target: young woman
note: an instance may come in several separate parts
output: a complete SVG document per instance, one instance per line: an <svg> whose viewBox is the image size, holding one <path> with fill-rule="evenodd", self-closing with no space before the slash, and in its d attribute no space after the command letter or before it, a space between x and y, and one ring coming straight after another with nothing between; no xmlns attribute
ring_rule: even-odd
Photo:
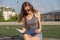
<svg viewBox="0 0 60 40"><path fill-rule="evenodd" d="M41 35L42 26L41 21L40 12L39 12L33 8L33 6L28 2L24 2L22 5L21 12L19 16L19 22L21 22L22 20L23 24L23 29L21 29L25 32L32 29L33 28L37 29L33 32L35 33L34 36L30 34L25 33L23 34L24 40L42 40L42 33Z"/></svg>

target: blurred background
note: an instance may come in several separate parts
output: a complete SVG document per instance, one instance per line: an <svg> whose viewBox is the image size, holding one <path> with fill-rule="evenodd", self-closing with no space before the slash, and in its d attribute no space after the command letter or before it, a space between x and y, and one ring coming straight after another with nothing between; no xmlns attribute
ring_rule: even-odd
<svg viewBox="0 0 60 40"><path fill-rule="evenodd" d="M1 40L6 37L8 37L9 36L10 37L10 36L16 36L16 35L20 35L20 36L23 35L17 31L14 28L19 28L22 29L23 26L22 25L23 23L22 22L18 23L18 17L20 13L20 10L21 10L21 6L23 2L27 1L30 2L36 10L38 10L40 13L41 14L41 21L42 21L42 25L43 27L42 27L43 40L48 40L48 37L50 39L53 40L53 39L56 40L57 39L57 40L60 39L60 31L59 30L60 30L60 0L0 0L0 34L1 36L0 36L2 38ZM2 37L3 37L3 38Z"/></svg>

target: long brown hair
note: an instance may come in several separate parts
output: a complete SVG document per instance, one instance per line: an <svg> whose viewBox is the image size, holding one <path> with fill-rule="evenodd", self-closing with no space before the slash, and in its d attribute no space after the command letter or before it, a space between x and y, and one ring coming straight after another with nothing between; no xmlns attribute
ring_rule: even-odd
<svg viewBox="0 0 60 40"><path fill-rule="evenodd" d="M28 2L24 2L22 5L21 12L20 12L18 21L21 22L24 17L28 15L26 13L25 15L24 8L24 7L29 6L31 10L33 13L37 11L33 8L33 6Z"/></svg>

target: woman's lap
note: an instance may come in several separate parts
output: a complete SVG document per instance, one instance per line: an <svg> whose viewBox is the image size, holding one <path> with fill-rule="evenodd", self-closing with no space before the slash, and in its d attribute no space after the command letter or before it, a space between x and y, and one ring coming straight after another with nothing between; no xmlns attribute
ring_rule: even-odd
<svg viewBox="0 0 60 40"><path fill-rule="evenodd" d="M31 38L34 39L35 39L39 37L40 39L41 40L42 40L42 33L38 34L37 34L33 36L34 35L27 34L31 40ZM25 35L25 37L26 37L26 36Z"/></svg>
<svg viewBox="0 0 60 40"><path fill-rule="evenodd" d="M42 33L34 35L38 37L41 39L39 40L42 40Z"/></svg>
<svg viewBox="0 0 60 40"><path fill-rule="evenodd" d="M29 35L32 37L36 36L40 38L40 40L42 40L42 32L38 34L32 32L34 32L34 29L30 30L30 31L23 33Z"/></svg>

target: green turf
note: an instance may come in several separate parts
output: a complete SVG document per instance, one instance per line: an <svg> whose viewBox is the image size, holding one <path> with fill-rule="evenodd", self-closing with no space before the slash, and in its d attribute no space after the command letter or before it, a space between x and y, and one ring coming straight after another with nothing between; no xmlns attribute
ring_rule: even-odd
<svg viewBox="0 0 60 40"><path fill-rule="evenodd" d="M18 32L15 28L19 28L22 29L22 26L18 25L11 25L13 26L9 25L4 26L0 25L0 34L11 36L17 35L21 35L22 34ZM9 27L9 29L6 28Z"/></svg>
<svg viewBox="0 0 60 40"><path fill-rule="evenodd" d="M42 33L43 31L43 37L55 38L60 38L60 25L44 25L43 28Z"/></svg>
<svg viewBox="0 0 60 40"><path fill-rule="evenodd" d="M52 38L60 38L60 25L43 25L42 30L43 37ZM19 28L22 29L22 25L0 25L0 34L11 36L18 35L23 35L16 30L15 29L15 28ZM6 28L9 27L9 29Z"/></svg>

